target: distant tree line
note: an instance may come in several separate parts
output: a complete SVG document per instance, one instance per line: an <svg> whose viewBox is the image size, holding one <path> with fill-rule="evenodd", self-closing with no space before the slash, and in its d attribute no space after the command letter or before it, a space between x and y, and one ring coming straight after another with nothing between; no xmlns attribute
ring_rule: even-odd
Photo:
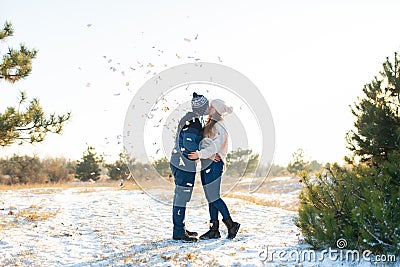
<svg viewBox="0 0 400 267"><path fill-rule="evenodd" d="M40 159L36 156L22 156L14 155L14 156L0 160L0 183L9 185L16 184L41 183L50 183L66 182L72 180L75 170L75 163L62 158L52 158Z"/></svg>
<svg viewBox="0 0 400 267"><path fill-rule="evenodd" d="M267 168L267 166L258 166L259 162L259 155L255 153L250 149L237 148L237 149L231 151L227 154L226 159L227 168L224 174L225 176L230 177L247 176L255 175L257 176L262 174L260 173L265 173L265 169L261 168ZM166 177L171 175L169 164L169 160L164 157L154 161L152 165L161 176ZM278 164L271 164L268 176L281 176L290 175L286 166L282 166ZM143 169L147 166L142 166Z"/></svg>
<svg viewBox="0 0 400 267"><path fill-rule="evenodd" d="M317 172L321 170L324 166L320 163L315 160L309 161L311 160L307 160L304 150L302 148L298 148L295 152L292 153L292 160L288 163L287 170L289 173L295 176L301 171Z"/></svg>
<svg viewBox="0 0 400 267"><path fill-rule="evenodd" d="M106 163L103 158L97 154L94 147L88 146L86 150L84 151L80 160L73 161L62 158L49 158L41 159L36 156L22 156L16 155L6 158L0 159L0 184L11 184L50 183L69 182L74 180L79 181L98 181L103 173L107 179L116 180L126 179L132 177L128 165L134 173L134 178L139 180L149 176L149 170L155 170L152 175L156 174L165 177L171 177L171 172L168 159L164 157L157 160L151 164L138 161L135 159L129 159L124 153L120 153L118 159L111 163ZM240 148L232 151L227 155L227 163L228 167L225 175L229 177L235 177L245 175L253 175L258 164L258 154L254 154L251 150L245 150ZM269 176L283 176L289 174L287 167L274 164L272 164L269 172Z"/></svg>

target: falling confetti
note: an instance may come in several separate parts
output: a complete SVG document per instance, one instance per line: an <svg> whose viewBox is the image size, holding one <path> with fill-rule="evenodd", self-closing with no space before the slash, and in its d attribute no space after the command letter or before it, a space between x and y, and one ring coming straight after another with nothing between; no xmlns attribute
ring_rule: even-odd
<svg viewBox="0 0 400 267"><path fill-rule="evenodd" d="M165 106L161 109L165 112L169 110L169 107L168 106Z"/></svg>
<svg viewBox="0 0 400 267"><path fill-rule="evenodd" d="M197 34L194 39L195 40L199 39L198 38L198 34Z"/></svg>
<svg viewBox="0 0 400 267"><path fill-rule="evenodd" d="M88 28L92 26L93 25L89 23L89 24L86 25Z"/></svg>
<svg viewBox="0 0 400 267"><path fill-rule="evenodd" d="M141 116L144 117L148 117L146 118L151 119L155 116L152 114L148 115L150 114L145 114Z"/></svg>
<svg viewBox="0 0 400 267"><path fill-rule="evenodd" d="M189 42L191 42L191 40L187 38L184 38L184 41Z"/></svg>
<svg viewBox="0 0 400 267"><path fill-rule="evenodd" d="M155 66L151 63L148 63L147 67L150 68L154 67Z"/></svg>

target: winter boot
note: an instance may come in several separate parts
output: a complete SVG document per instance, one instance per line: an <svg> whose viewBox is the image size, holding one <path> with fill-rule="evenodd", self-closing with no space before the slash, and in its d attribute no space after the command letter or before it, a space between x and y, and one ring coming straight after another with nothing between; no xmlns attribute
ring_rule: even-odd
<svg viewBox="0 0 400 267"><path fill-rule="evenodd" d="M196 232L192 232L188 230L185 229L185 232L188 236L192 236L197 237L198 235L198 233Z"/></svg>
<svg viewBox="0 0 400 267"><path fill-rule="evenodd" d="M174 241L175 240L179 240L187 242L198 242L198 239L196 237L190 236L186 233L186 232L182 234L177 236L173 236Z"/></svg>
<svg viewBox="0 0 400 267"><path fill-rule="evenodd" d="M236 222L233 222L232 218L230 216L228 219L224 220L223 221L226 226L228 229L228 234L227 238L232 239L236 236L240 227L240 224Z"/></svg>
<svg viewBox="0 0 400 267"><path fill-rule="evenodd" d="M204 234L200 236L200 239L204 240L209 239L217 239L221 237L220 235L219 228L219 221L217 220L210 220L210 227L209 231L208 231Z"/></svg>

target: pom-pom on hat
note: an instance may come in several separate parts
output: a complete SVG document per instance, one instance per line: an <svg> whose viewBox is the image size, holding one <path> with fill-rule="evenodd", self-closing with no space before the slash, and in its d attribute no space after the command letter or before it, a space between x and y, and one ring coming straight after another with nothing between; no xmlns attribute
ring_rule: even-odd
<svg viewBox="0 0 400 267"><path fill-rule="evenodd" d="M193 94L193 97L191 101L191 104L193 112L200 116L205 115L209 105L209 101L208 100L205 96L197 94L195 91Z"/></svg>
<svg viewBox="0 0 400 267"><path fill-rule="evenodd" d="M210 105L214 107L217 112L221 115L224 115L229 114L233 112L233 108L231 106L227 106L227 105L223 100L219 99L215 99L211 101Z"/></svg>

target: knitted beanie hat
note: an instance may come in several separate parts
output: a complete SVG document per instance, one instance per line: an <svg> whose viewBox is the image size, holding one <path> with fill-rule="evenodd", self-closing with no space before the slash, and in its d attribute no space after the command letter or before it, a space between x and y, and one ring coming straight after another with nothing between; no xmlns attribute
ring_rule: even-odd
<svg viewBox="0 0 400 267"><path fill-rule="evenodd" d="M229 114L233 112L233 108L229 106L227 106L225 102L223 100L219 99L213 99L210 104L214 107L217 112L221 115Z"/></svg>
<svg viewBox="0 0 400 267"><path fill-rule="evenodd" d="M193 112L200 116L205 115L207 108L208 110L209 103L208 99L204 96L202 95L198 95L195 91L193 94L193 97L191 101L191 104Z"/></svg>

